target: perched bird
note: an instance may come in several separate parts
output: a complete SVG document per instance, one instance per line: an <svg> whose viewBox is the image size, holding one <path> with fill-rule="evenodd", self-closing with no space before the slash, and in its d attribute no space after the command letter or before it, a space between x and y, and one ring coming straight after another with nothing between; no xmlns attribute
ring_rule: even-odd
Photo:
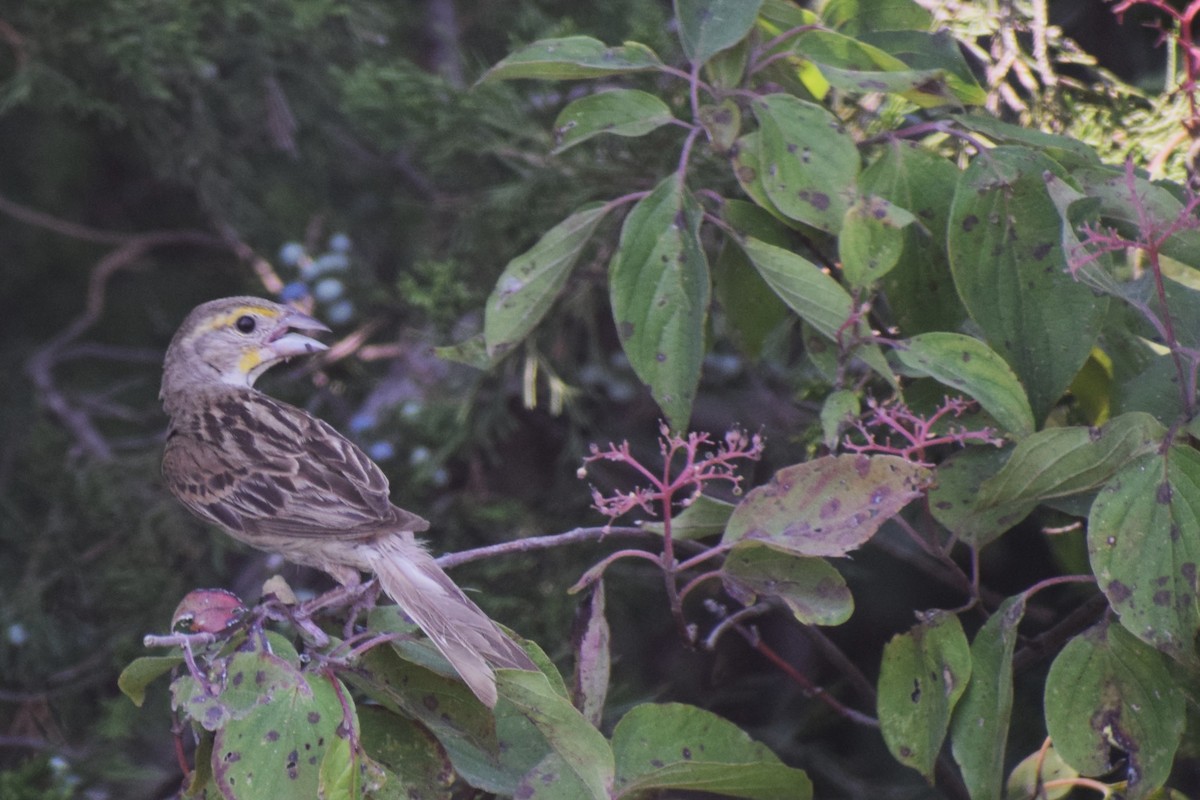
<svg viewBox="0 0 1200 800"><path fill-rule="evenodd" d="M328 349L325 345L296 331L329 331L320 321L285 306L255 297L233 297L204 303L188 314L166 352L160 397L170 422L162 468L167 486L196 515L221 527L236 539L258 549L280 553L289 561L323 570L345 586L358 584L361 571L376 574L382 587L424 631L483 703L492 708L498 698L493 668L537 669L526 653L456 586L413 535L428 528L427 521L390 503L387 477L362 451L322 420L253 389L254 382L271 366L292 357Z"/></svg>

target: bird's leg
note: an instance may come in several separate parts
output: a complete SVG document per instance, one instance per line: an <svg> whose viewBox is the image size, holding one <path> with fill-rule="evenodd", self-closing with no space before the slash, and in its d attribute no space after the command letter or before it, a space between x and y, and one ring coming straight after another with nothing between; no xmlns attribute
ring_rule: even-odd
<svg viewBox="0 0 1200 800"><path fill-rule="evenodd" d="M350 612L347 616L343 632L346 639L350 639L354 632L355 622L361 613L370 611L376 604L381 588L377 580L372 579L357 587L361 590L359 596L354 599Z"/></svg>
<svg viewBox="0 0 1200 800"><path fill-rule="evenodd" d="M353 630L353 624L360 610L365 607L370 608L379 590L374 581L363 584L357 571L349 568L333 567L325 567L327 571L341 584L318 596L299 605L292 613L292 617L297 626L309 632L318 631L323 640L321 647L328 643L328 637L312 622L312 618L317 612L327 609L339 609L349 607L350 612L344 633L348 639Z"/></svg>
<svg viewBox="0 0 1200 800"><path fill-rule="evenodd" d="M307 611L303 605L290 605L277 601L271 601L272 609L267 612L268 618L289 622L297 628L303 638L316 648L321 649L328 645L330 640L328 636L311 618L311 613Z"/></svg>

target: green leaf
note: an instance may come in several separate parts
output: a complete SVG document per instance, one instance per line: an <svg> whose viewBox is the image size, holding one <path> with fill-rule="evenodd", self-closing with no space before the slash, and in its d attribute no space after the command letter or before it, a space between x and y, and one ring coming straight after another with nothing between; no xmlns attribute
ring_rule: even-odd
<svg viewBox="0 0 1200 800"><path fill-rule="evenodd" d="M774 38L794 28L821 24L821 18L811 10L799 6L790 0L765 0L761 7L758 24L765 38Z"/></svg>
<svg viewBox="0 0 1200 800"><path fill-rule="evenodd" d="M848 95L882 92L901 96L922 107L935 107L948 104L959 105L959 99L950 91L949 77L943 70L916 70L906 69L891 71L862 71L848 70L817 63L821 76L834 88Z"/></svg>
<svg viewBox="0 0 1200 800"><path fill-rule="evenodd" d="M1035 129L1001 121L989 114L981 111L954 115L955 120L969 131L979 133L996 142L1011 145L1027 145L1043 152L1058 163L1068 168L1100 165L1100 158L1090 146L1071 137L1048 133Z"/></svg>
<svg viewBox="0 0 1200 800"><path fill-rule="evenodd" d="M726 99L717 105L702 105L699 110L699 120L716 152L722 154L730 153L735 146L741 130L741 109L733 99Z"/></svg>
<svg viewBox="0 0 1200 800"><path fill-rule="evenodd" d="M1185 726L1186 701L1161 654L1139 641L1121 626L1104 621L1069 642L1056 657L1047 676L1045 690L1045 712L1048 732L1061 758L1084 775L1096 776L1110 772L1115 765L1113 750L1122 751L1127 760L1122 771L1129 782L1122 796L1142 799L1161 786L1168 778Z"/></svg>
<svg viewBox="0 0 1200 800"><path fill-rule="evenodd" d="M1037 797L1041 800L1065 800L1076 788L1070 781L1079 777L1079 773L1064 762L1052 744L1044 751L1039 749L1022 760L1013 770L1006 783L1006 800L1013 800ZM1045 784L1059 780L1068 782L1047 789Z"/></svg>
<svg viewBox="0 0 1200 800"><path fill-rule="evenodd" d="M337 737L329 741L319 765L317 796L320 800L359 800L362 796L362 783L366 773L355 754L348 739Z"/></svg>
<svg viewBox="0 0 1200 800"><path fill-rule="evenodd" d="M141 707L144 702L146 689L149 684L162 675L184 662L183 656L157 656L153 657L139 657L124 668L120 674L117 681L118 687L136 706Z"/></svg>
<svg viewBox="0 0 1200 800"><path fill-rule="evenodd" d="M748 236L743 243L743 248L753 264L765 281L786 304L801 317L829 339L836 339L838 332L847 321L852 311L852 298L840 284L814 264L796 253Z"/></svg>
<svg viewBox="0 0 1200 800"><path fill-rule="evenodd" d="M801 623L830 626L843 624L851 615L854 607L853 598L840 573L824 559L798 556L752 540L737 542L729 552L721 571L722 582L731 595L746 606L753 605L761 596L776 597L785 603Z"/></svg>
<svg viewBox="0 0 1200 800"><path fill-rule="evenodd" d="M473 785L489 791L511 794L521 774L529 767L525 764L514 765L500 760L496 718L475 698L462 682L402 659L392 647L382 646L370 649L360 660L358 669L346 673L346 679L368 697L394 713L416 720L427 728L445 749L457 772ZM541 758L541 750L532 757Z"/></svg>
<svg viewBox="0 0 1200 800"><path fill-rule="evenodd" d="M790 51L796 55L816 63L820 68L835 67L842 74L861 73L886 73L906 70L907 66L903 61L876 47L869 45L854 37L828 30L812 30L803 32L794 38ZM884 91L882 86L874 91ZM863 87L859 91L871 91Z"/></svg>
<svg viewBox="0 0 1200 800"><path fill-rule="evenodd" d="M835 450L839 442L843 431L851 420L858 417L861 412L861 404L858 394L851 390L837 390L828 395L823 403L820 416L823 434L823 443L831 450Z"/></svg>
<svg viewBox="0 0 1200 800"><path fill-rule="evenodd" d="M754 203L780 221L793 226L797 224L776 207L768 196L763 182L765 175L760 159L760 135L758 131L752 131L737 139L733 150L730 154L731 164L740 187Z"/></svg>
<svg viewBox="0 0 1200 800"><path fill-rule="evenodd" d="M1086 250L1079 233L1087 226L1096 227L1099 223L1098 213L1101 203L1097 198L1086 196L1064 180L1048 172L1045 177L1047 191L1061 218L1062 244L1063 252L1069 255L1082 253ZM1110 252L1095 252L1086 264L1079 264L1075 270L1075 275L1081 282L1097 291L1116 297L1128 299L1136 293L1137 281L1118 282L1112 273L1114 259Z"/></svg>
<svg viewBox="0 0 1200 800"><path fill-rule="evenodd" d="M737 726L705 710L682 704L644 704L632 708L618 723L613 733L613 751L616 757L617 773L615 798L630 798L658 790L689 790L753 800L812 800L812 785L803 771L785 766L766 746L754 741Z"/></svg>
<svg viewBox="0 0 1200 800"><path fill-rule="evenodd" d="M930 332L913 337L897 350L897 356L903 364L971 397L1014 437L1022 438L1032 433L1035 427L1034 418L1021 383L1005 361L983 342L962 334L939 332Z"/></svg>
<svg viewBox="0 0 1200 800"><path fill-rule="evenodd" d="M1120 617L1121 624L1141 640L1186 663L1197 664L1195 641L1200 627L1200 589L1197 566L1200 562L1200 454L1189 447L1173 446L1164 454L1146 455L1129 463L1101 490L1091 509L1087 533L1091 564L1100 587Z"/></svg>
<svg viewBox="0 0 1200 800"><path fill-rule="evenodd" d="M879 157L863 171L859 181L860 191L874 193L912 212L918 222L903 230L903 249L895 267L883 277L882 285L896 322L902 331L910 335L929 331L958 329L966 315L952 278L945 248L946 228L959 171L949 160L910 141L893 139L885 144Z"/></svg>
<svg viewBox="0 0 1200 800"><path fill-rule="evenodd" d="M656 96L643 91L630 89L614 89L583 97L570 103L560 112L554 124L556 146L552 152L557 154L593 137L605 133L628 137L639 137L668 123L675 118L666 104Z"/></svg>
<svg viewBox="0 0 1200 800"><path fill-rule="evenodd" d="M816 30L803 33L794 39L791 52L815 65L821 76L832 87L850 95L880 92L899 95L925 108L949 104L982 103L987 96L974 81L969 69L958 53L953 38L949 36L940 37L922 32L904 32L912 37L921 37L919 44L939 54L938 59L905 51L906 59L899 58L887 51L862 40L827 30ZM901 46L912 46L912 41L889 42ZM887 38L896 38L890 31Z"/></svg>
<svg viewBox="0 0 1200 800"><path fill-rule="evenodd" d="M484 335L487 357L493 360L504 354L527 336L545 315L565 284L571 270L597 226L610 209L607 205L596 204L579 210L545 233L532 248L509 262L488 299L485 310Z"/></svg>
<svg viewBox="0 0 1200 800"><path fill-rule="evenodd" d="M912 767L932 782L934 765L946 735L951 715L971 676L971 655L968 643L958 618L947 612L935 612L927 620L892 638L885 646L878 685L878 714L884 739L890 751L900 762Z"/></svg>
<svg viewBox="0 0 1200 800"><path fill-rule="evenodd" d="M971 645L971 679L953 715L951 733L952 752L961 769L972 800L1002 800L1005 775L1005 750L1013 704L1013 656L1017 638L1017 630L1025 611L1025 596L1020 595L1006 600L980 629Z"/></svg>
<svg viewBox="0 0 1200 800"><path fill-rule="evenodd" d="M618 334L633 369L648 388L674 430L686 429L704 355L704 331L710 298L709 267L698 236L703 211L677 175L670 175L631 210L622 227L619 245L610 267L610 298Z"/></svg>
<svg viewBox="0 0 1200 800"><path fill-rule="evenodd" d="M762 185L773 205L790 218L831 233L837 233L847 210L856 195L855 184L860 165L857 146L840 121L822 106L786 94L770 94L753 101L751 105L760 127L757 143Z"/></svg>
<svg viewBox="0 0 1200 800"><path fill-rule="evenodd" d="M861 40L882 50L902 61L910 70L941 73L940 81L933 87L932 100L946 96L946 89L953 99L964 105L984 105L988 94L978 83L971 67L964 57L959 42L949 30L940 30L932 34L926 30L877 30L861 34ZM918 95L904 95L915 102L924 105Z"/></svg>
<svg viewBox="0 0 1200 800"><path fill-rule="evenodd" d="M1008 361L1026 389L1035 421L1044 419L1088 357L1108 309L1108 297L1099 297L1066 273L1059 217L1046 189L1044 173L1062 173L1061 167L1039 152L1023 148L999 147L975 158L962 177L955 195L948 235L948 251L955 281L966 308L993 348Z"/></svg>
<svg viewBox="0 0 1200 800"><path fill-rule="evenodd" d="M828 339L835 342L848 336L866 335L865 325L860 324L855 330L843 329L852 313L852 300L844 288L813 263L789 250L763 242L753 237L747 237L741 244L747 255L765 281L786 304L811 326ZM855 352L868 366L896 385L896 378L876 344L861 345Z"/></svg>
<svg viewBox="0 0 1200 800"><path fill-rule="evenodd" d="M1079 182L1083 194L1100 200L1099 214L1127 239L1137 241L1144 216L1151 229L1164 233L1167 226L1171 226L1184 215L1184 204L1167 188L1135 175L1131 179L1123 169L1096 166L1092 168L1073 171L1072 177ZM1176 227L1160 244L1162 254L1193 267L1200 267L1200 229L1185 225Z"/></svg>
<svg viewBox="0 0 1200 800"><path fill-rule="evenodd" d="M598 800L608 800L613 783L615 770L613 752L603 735L564 697L556 691L543 674L523 670L497 669L497 684L499 696L511 704L537 728L559 759L553 761L553 774L543 765L540 773L534 768L538 778L537 785L529 783L529 774L518 787L517 795L534 797L521 791L523 787L541 792L546 797L569 797L573 794L544 794L558 785L580 787L585 791L581 796Z"/></svg>
<svg viewBox="0 0 1200 800"><path fill-rule="evenodd" d="M445 750L427 729L408 718L393 713L379 706L364 706L357 709L364 749L386 769L386 780L381 790L377 790L369 796L374 800L406 800L413 797L427 798L431 800L448 800L451 796L450 784L453 768Z"/></svg>
<svg viewBox="0 0 1200 800"><path fill-rule="evenodd" d="M729 236L713 266L714 297L723 317L727 321L731 336L750 359L758 359L768 336L790 318L788 308L756 270L740 245ZM788 231L765 210L748 202L728 199L722 206L722 217L736 230L779 245L787 244Z"/></svg>
<svg viewBox="0 0 1200 800"><path fill-rule="evenodd" d="M713 498L706 495L698 495L672 521L672 538L677 541L697 539L723 533L735 506L731 503ZM642 525L643 529L661 535L665 532L662 522L647 522Z"/></svg>
<svg viewBox="0 0 1200 800"><path fill-rule="evenodd" d="M1019 523L1035 509L1037 501L1013 502L991 507L981 507L979 488L982 482L996 475L1010 455L1006 451L990 447L969 447L951 454L937 466L934 484L929 492L928 505L933 516L942 525L970 546L980 548L995 540Z"/></svg>
<svg viewBox="0 0 1200 800"><path fill-rule="evenodd" d="M764 0L674 0L675 16L678 22L680 39L685 54L692 64L706 62L715 54L733 46L745 37L752 27Z"/></svg>
<svg viewBox="0 0 1200 800"><path fill-rule="evenodd" d="M880 197L868 196L858 197L846 212L838 240L838 253L846 279L852 288L864 288L883 277L896 266L904 246L903 229L915 220L912 214Z"/></svg>
<svg viewBox="0 0 1200 800"><path fill-rule="evenodd" d="M628 42L618 47L609 47L597 39L583 36L538 40L511 54L488 70L478 81L525 79L543 79L552 80L592 78L661 68L661 62L653 51L640 43Z"/></svg>
<svg viewBox="0 0 1200 800"><path fill-rule="evenodd" d="M212 670L219 675L218 682L207 687L200 684L190 675L182 675L172 683L173 707L190 717L206 730L214 731L224 728L232 721L242 719L259 707L277 702L281 696L287 696L302 688L304 677L296 667L277 655L261 651L241 651L218 661L219 669Z"/></svg>
<svg viewBox="0 0 1200 800"><path fill-rule="evenodd" d="M223 797L317 797L322 761L327 751L340 738L347 738L351 734L343 725L343 708L328 676L306 675L301 682L276 692L268 704L258 706L244 717L232 720L215 734L212 758L214 777ZM343 698L351 703L349 691L342 686Z"/></svg>
<svg viewBox="0 0 1200 800"><path fill-rule="evenodd" d="M704 65L704 73L708 83L718 90L718 94L722 94L727 90L736 89L741 85L756 37L746 36L733 46L718 53ZM721 104L728 102L737 105L728 99ZM703 106L700 117L703 121Z"/></svg>
<svg viewBox="0 0 1200 800"><path fill-rule="evenodd" d="M519 782L514 796L527 800L597 800L600 796L607 800L608 795L597 795L583 782L582 778L566 761L559 753L552 751L546 754Z"/></svg>
<svg viewBox="0 0 1200 800"><path fill-rule="evenodd" d="M434 352L437 357L444 360L465 365L480 370L489 370L494 364L494 360L488 356L486 343L483 334L478 334L456 344L434 348Z"/></svg>
<svg viewBox="0 0 1200 800"><path fill-rule="evenodd" d="M1101 428L1073 427L1047 429L1033 434L1019 443L1002 470L979 487L979 506L984 508L1014 501L1038 501L1091 491L1100 487L1131 459L1155 450L1160 446L1166 431L1152 416L1143 412L1131 412L1115 418Z"/></svg>
<svg viewBox="0 0 1200 800"><path fill-rule="evenodd" d="M894 456L869 456L860 454L828 456L780 469L768 484L751 490L733 512L722 541L726 543L755 539L795 554L807 556L840 556L864 544L881 525L922 493L930 478L929 469Z"/></svg>
<svg viewBox="0 0 1200 800"><path fill-rule="evenodd" d="M887 30L928 30L935 23L932 14L911 0L829 0L822 9L822 17L829 26L837 28L852 36L870 31Z"/></svg>

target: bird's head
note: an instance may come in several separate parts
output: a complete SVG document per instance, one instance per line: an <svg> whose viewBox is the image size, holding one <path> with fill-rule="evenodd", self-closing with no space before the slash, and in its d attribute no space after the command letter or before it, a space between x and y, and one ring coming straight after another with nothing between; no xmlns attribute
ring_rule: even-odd
<svg viewBox="0 0 1200 800"><path fill-rule="evenodd" d="M207 302L194 309L184 320L167 350L161 396L195 387L222 384L243 388L251 387L261 374L275 364L295 356L327 350L327 345L295 331L330 331L328 327L311 317L281 304L254 297L231 297Z"/></svg>

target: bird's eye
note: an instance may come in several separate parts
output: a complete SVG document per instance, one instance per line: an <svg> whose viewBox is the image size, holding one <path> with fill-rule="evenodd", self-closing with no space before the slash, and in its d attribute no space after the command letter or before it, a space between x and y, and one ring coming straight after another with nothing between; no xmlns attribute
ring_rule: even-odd
<svg viewBox="0 0 1200 800"><path fill-rule="evenodd" d="M254 331L256 324L256 320L251 316L247 315L243 315L236 320L235 325L238 331L244 334L248 334Z"/></svg>

